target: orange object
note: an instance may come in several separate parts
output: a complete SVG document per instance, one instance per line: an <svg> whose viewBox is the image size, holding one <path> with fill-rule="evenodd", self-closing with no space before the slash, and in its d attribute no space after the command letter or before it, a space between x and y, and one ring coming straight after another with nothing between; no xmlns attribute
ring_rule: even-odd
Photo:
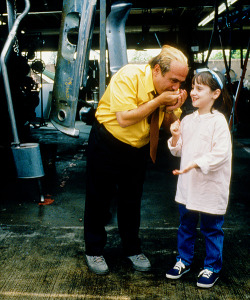
<svg viewBox="0 0 250 300"><path fill-rule="evenodd" d="M53 203L54 201L54 199L51 199L51 195L47 195L44 197L44 201L43 202L39 202L39 205L49 205Z"/></svg>

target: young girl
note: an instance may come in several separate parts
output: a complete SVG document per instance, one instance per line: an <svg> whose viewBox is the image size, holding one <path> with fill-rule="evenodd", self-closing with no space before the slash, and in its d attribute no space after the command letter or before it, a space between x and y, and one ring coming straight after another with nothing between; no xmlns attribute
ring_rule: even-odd
<svg viewBox="0 0 250 300"><path fill-rule="evenodd" d="M174 170L172 174L179 175L175 201L179 203L180 223L177 242L178 251L177 262L173 268L167 272L166 278L177 279L190 270L190 266L193 260L194 254L194 247L196 236L196 229L200 216L200 229L205 238L206 248L206 256L204 262L204 269L200 272L197 284L198 287L211 288L219 277L219 273L222 267L222 255L224 234L222 228L223 223L228 203L230 179L231 175L231 137L226 118L219 110L224 112L227 105L230 112L230 98L225 86L225 78L221 73L207 69L199 69L192 80L192 89L190 94L193 106L198 109L193 113L184 117L181 122L178 120L171 125L170 129L172 136L168 141L168 145L172 155L181 157L181 161L180 170Z"/></svg>

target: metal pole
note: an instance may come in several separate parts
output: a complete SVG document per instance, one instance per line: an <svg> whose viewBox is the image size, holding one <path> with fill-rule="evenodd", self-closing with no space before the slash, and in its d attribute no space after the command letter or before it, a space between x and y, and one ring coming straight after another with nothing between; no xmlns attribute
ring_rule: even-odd
<svg viewBox="0 0 250 300"><path fill-rule="evenodd" d="M41 113L40 126L44 126L46 125L44 117L44 112L43 114L44 108L43 103L44 105L43 96L43 73L42 71L40 75L41 81L41 88L40 92L41 91L40 95L41 105ZM40 53L40 58L42 61L42 50Z"/></svg>
<svg viewBox="0 0 250 300"><path fill-rule="evenodd" d="M14 4L14 0L7 0L6 3L8 18L8 26L9 32L10 32L13 26L15 19Z"/></svg>
<svg viewBox="0 0 250 300"><path fill-rule="evenodd" d="M13 26L15 20L14 5L13 0L6 0L6 4L8 17L8 27L10 33L11 29ZM9 56L10 52L8 49L8 53L6 55L6 62ZM2 72L1 68L1 64L0 66L0 76Z"/></svg>
<svg viewBox="0 0 250 300"><path fill-rule="evenodd" d="M156 33L154 33L155 37L160 48L162 48L162 46Z"/></svg>
<svg viewBox="0 0 250 300"><path fill-rule="evenodd" d="M105 91L106 87L106 0L100 0L100 37L99 41L100 45L100 57L99 76L99 99L101 98Z"/></svg>
<svg viewBox="0 0 250 300"><path fill-rule="evenodd" d="M239 100L240 92L242 88L243 84L243 82L247 68L248 58L249 58L250 46L250 37L248 41L248 46L244 63L242 70L242 71L239 83L238 84L236 94L234 98L233 106L230 117L229 121L229 125L230 129L232 128L233 133L234 131L234 118L237 105L237 104Z"/></svg>
<svg viewBox="0 0 250 300"><path fill-rule="evenodd" d="M30 8L30 5L29 0L25 0L25 8L23 12L18 16L13 25L7 39L5 44L4 45L1 55L1 63L3 78L5 89L10 120L14 139L14 144L19 145L20 143L18 136L17 128L16 123L12 99L9 82L7 69L5 61L7 55L10 48L13 44L13 42L15 38L18 27L21 21L25 16L28 12Z"/></svg>

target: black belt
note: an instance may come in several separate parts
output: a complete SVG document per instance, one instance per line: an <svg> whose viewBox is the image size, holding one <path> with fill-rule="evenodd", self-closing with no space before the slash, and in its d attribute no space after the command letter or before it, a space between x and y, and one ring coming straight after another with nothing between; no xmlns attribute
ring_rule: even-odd
<svg viewBox="0 0 250 300"><path fill-rule="evenodd" d="M145 147L145 146L141 148L134 147L130 145L119 140L115 137L106 129L104 125L95 120L93 124L93 129L97 131L102 139L107 142L111 145L120 149L124 149L126 151L141 151L139 150Z"/></svg>

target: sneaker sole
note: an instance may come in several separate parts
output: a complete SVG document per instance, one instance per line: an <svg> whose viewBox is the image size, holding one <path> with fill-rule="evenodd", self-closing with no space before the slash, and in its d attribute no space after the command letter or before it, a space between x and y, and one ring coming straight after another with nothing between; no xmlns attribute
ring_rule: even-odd
<svg viewBox="0 0 250 300"><path fill-rule="evenodd" d="M190 269L185 270L182 274L176 276L168 274L166 274L166 277L170 279L177 279L181 278L184 274L190 271Z"/></svg>
<svg viewBox="0 0 250 300"><path fill-rule="evenodd" d="M214 282L211 284L206 284L198 283L197 281L197 286L203 288L211 288L216 282L219 278L220 277L216 278Z"/></svg>
<svg viewBox="0 0 250 300"><path fill-rule="evenodd" d="M109 273L109 270L102 271L98 271L94 269L90 266L87 264L88 267L90 271L98 275L105 275Z"/></svg>
<svg viewBox="0 0 250 300"><path fill-rule="evenodd" d="M151 270L151 267L144 268L142 267L138 267L134 265L133 264L133 268L137 271L142 272L147 272Z"/></svg>

